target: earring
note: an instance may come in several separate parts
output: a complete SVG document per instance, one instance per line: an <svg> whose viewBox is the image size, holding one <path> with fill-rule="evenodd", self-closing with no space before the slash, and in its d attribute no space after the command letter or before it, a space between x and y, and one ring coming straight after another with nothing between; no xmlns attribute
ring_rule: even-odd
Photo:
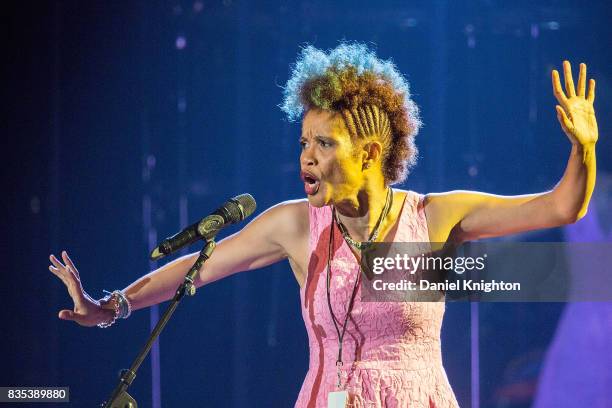
<svg viewBox="0 0 612 408"><path fill-rule="evenodd" d="M364 168L366 169L369 169L370 168L370 164L371 163L367 162L364 164Z"/></svg>

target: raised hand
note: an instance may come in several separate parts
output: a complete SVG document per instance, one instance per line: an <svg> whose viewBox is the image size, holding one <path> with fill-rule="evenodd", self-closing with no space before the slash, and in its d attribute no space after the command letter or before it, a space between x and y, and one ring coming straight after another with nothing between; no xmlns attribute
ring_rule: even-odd
<svg viewBox="0 0 612 408"><path fill-rule="evenodd" d="M112 318L113 314L112 310L102 308L99 302L91 298L83 289L79 273L66 251L62 251L62 255L63 263L53 255L49 257L51 264L48 269L61 279L66 286L74 304L73 310L62 309L57 316L61 319L74 321L80 325L90 327L109 320Z"/></svg>
<svg viewBox="0 0 612 408"><path fill-rule="evenodd" d="M593 105L595 97L595 79L590 79L588 85L588 96L586 93L587 66L581 62L578 81L578 87L576 92L572 76L570 61L564 61L563 65L565 84L565 93L560 84L559 74L557 70L552 70L552 80L553 92L560 105L556 105L557 117L563 130L573 144L584 146L594 144L598 139L598 129Z"/></svg>

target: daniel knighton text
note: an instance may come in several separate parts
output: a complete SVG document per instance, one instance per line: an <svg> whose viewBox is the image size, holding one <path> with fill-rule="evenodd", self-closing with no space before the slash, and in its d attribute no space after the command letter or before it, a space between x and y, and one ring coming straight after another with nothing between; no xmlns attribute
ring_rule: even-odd
<svg viewBox="0 0 612 408"><path fill-rule="evenodd" d="M447 292L450 291L476 291L489 293L493 291L518 291L522 288L519 282L507 282L494 280L490 281L481 280L479 281L468 280L454 281L432 282L422 279L417 282L405 280L397 282L386 282L378 279L373 282L373 288L378 291L384 291L388 290L395 291L422 290L434 290Z"/></svg>

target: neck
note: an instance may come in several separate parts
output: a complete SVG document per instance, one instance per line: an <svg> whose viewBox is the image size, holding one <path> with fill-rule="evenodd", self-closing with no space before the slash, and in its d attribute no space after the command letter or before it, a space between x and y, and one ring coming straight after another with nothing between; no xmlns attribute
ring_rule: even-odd
<svg viewBox="0 0 612 408"><path fill-rule="evenodd" d="M347 229L352 238L359 241L366 241L373 230L384 208L387 197L387 187L383 182L378 183L369 183L350 197L348 197L335 205L338 215L339 220Z"/></svg>

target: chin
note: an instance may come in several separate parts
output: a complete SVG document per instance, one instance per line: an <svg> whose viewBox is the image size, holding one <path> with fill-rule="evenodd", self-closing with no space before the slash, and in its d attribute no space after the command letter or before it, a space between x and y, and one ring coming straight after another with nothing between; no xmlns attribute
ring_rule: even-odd
<svg viewBox="0 0 612 408"><path fill-rule="evenodd" d="M331 202L327 202L330 200L327 200L323 191L319 190L316 194L312 195L307 195L307 198L310 205L318 208L326 206L331 204Z"/></svg>
<svg viewBox="0 0 612 408"><path fill-rule="evenodd" d="M307 195L307 197L308 201L311 206L319 208L324 206L328 204L322 198L317 195L319 194L314 194L316 195Z"/></svg>

